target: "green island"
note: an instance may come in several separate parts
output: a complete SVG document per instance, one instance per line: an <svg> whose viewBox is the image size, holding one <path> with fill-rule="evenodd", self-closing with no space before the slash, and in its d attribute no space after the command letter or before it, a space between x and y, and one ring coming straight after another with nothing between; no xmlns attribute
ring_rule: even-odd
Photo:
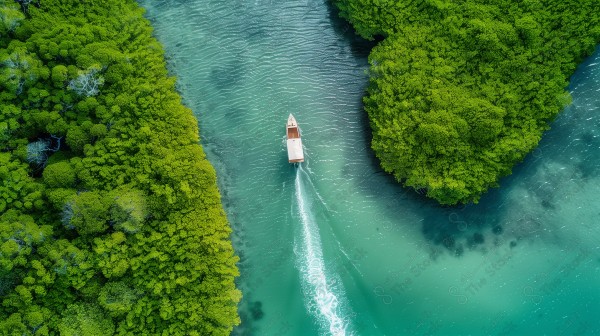
<svg viewBox="0 0 600 336"><path fill-rule="evenodd" d="M229 239L230 231L216 184L216 175L199 144L197 123L190 109L183 106L174 86L176 79L168 75L161 46L152 35L152 28L137 3L131 0L78 1L70 0L18 1L0 0L0 232L0 335L227 335L239 321L236 306L242 294L234 285L237 259Z"/></svg>
<svg viewBox="0 0 600 336"><path fill-rule="evenodd" d="M341 15L353 25L357 33L367 39L382 39L370 54L370 82L364 102L373 133L372 147L384 170L406 186L417 190L445 205L475 202L491 187L497 187L500 178L510 174L513 167L535 148L549 124L570 101L570 95L566 90L568 80L584 57L590 55L600 41L600 13L596 0L530 0L520 1L436 0L414 1L382 0L333 0Z"/></svg>

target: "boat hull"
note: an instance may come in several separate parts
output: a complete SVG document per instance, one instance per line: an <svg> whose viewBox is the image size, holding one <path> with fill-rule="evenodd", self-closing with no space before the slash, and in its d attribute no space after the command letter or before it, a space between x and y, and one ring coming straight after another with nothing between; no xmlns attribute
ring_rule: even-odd
<svg viewBox="0 0 600 336"><path fill-rule="evenodd" d="M302 141L300 137L300 131L297 123L294 117L290 113L286 127L287 145L288 157L289 163L293 163L304 162L304 158Z"/></svg>

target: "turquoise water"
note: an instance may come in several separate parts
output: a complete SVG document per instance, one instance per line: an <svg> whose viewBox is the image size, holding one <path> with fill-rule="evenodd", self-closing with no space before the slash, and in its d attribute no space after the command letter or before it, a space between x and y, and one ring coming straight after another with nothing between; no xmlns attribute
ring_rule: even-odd
<svg viewBox="0 0 600 336"><path fill-rule="evenodd" d="M584 335L600 333L597 317L600 312L600 203L597 199L600 189L600 52L587 59L572 79L573 103L557 119L536 150L477 205L447 209L402 188L381 171L369 147L368 123L360 105L366 82L367 57L370 45L355 37L351 29L321 0L273 0L237 1L195 0L163 1L142 0L159 40L165 45L171 72L178 77L181 94L199 119L203 146L217 171L223 199L234 233L231 238L241 259L238 285L245 295L239 309L243 322L233 333L237 335L502 335ZM283 129L289 113L294 113L302 130L307 161L297 168L287 163Z"/></svg>

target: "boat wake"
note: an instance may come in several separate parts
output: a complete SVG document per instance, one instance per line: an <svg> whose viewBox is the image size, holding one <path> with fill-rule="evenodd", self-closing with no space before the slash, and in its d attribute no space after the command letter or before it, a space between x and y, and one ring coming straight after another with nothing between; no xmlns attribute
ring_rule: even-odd
<svg viewBox="0 0 600 336"><path fill-rule="evenodd" d="M302 288L308 310L317 318L320 328L332 335L348 335L349 319L343 318L344 312L342 301L343 295L336 295L336 293L343 294L341 283L334 278L328 277L324 265L319 229L311 208L311 202L307 197L307 183L312 186L309 175L300 165L297 169L295 182L298 213L302 226L302 246L296 246L296 251L299 258L298 263L303 278Z"/></svg>

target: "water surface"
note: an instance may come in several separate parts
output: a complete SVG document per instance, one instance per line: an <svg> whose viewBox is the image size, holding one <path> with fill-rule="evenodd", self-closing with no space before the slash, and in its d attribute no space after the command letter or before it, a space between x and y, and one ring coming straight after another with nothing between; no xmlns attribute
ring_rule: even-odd
<svg viewBox="0 0 600 336"><path fill-rule="evenodd" d="M199 121L203 146L217 171L225 208L234 230L234 245L241 258L238 284L245 295L239 309L243 322L233 333L241 335L294 335L549 334L600 334L597 319L600 308L600 202L596 201L600 190L600 56L598 52L581 65L570 86L574 102L557 119L536 150L477 205L447 209L402 188L381 171L369 148L368 124L360 102L367 82L367 57L370 45L354 36L350 27L322 0L294 1L142 0L157 37L165 45L171 72L178 77L185 103L192 108ZM287 164L283 129L289 113L293 113L301 126L307 161L299 168Z"/></svg>

